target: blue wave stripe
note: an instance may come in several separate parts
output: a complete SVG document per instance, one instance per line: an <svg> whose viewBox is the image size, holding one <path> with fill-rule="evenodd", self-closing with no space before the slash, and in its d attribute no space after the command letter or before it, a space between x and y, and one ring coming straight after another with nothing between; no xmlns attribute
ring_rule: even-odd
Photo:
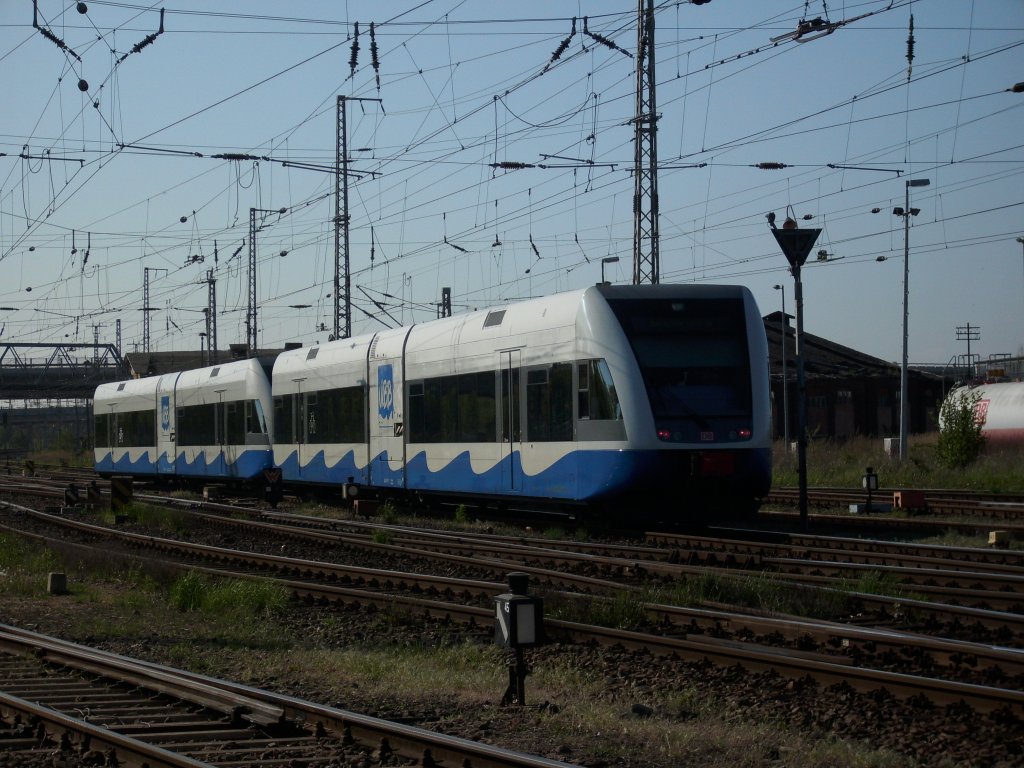
<svg viewBox="0 0 1024 768"><path fill-rule="evenodd" d="M469 451L464 451L438 471L430 471L425 453L421 452L412 457L407 467L408 489L424 491L521 495L570 500L583 500L612 493L632 483L644 466L645 454L616 451L572 451L537 475L524 475L519 451L483 472L477 472L472 468ZM335 465L327 467L323 451L319 452L308 462L300 466L296 451L291 451L281 465L284 482L330 483L337 484L352 481L371 487L403 488L401 469L391 469L386 454L380 454L373 459L370 471L372 482L367 482L367 468L356 466L354 452L348 452Z"/></svg>
<svg viewBox="0 0 1024 768"><path fill-rule="evenodd" d="M154 461L148 450L138 459L134 461L130 460L127 453L115 461L112 453L108 453L95 463L96 472L138 475L176 475L188 477L230 478L247 480L257 478L265 469L273 466L272 452L268 449L245 450L232 462L225 463L219 452L211 454L208 460L205 451L199 453L193 461L187 461L182 452L173 465L165 452Z"/></svg>

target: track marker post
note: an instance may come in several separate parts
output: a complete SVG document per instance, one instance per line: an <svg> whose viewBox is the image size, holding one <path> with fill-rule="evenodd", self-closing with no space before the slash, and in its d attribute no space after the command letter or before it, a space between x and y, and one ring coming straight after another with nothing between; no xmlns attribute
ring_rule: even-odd
<svg viewBox="0 0 1024 768"><path fill-rule="evenodd" d="M524 655L524 648L539 646L544 641L543 618L543 599L527 595L529 578L527 573L513 572L507 575L510 591L495 597L496 610L495 641L513 651L509 664L509 685L501 700L503 707L513 704L525 706L525 678L529 671Z"/></svg>

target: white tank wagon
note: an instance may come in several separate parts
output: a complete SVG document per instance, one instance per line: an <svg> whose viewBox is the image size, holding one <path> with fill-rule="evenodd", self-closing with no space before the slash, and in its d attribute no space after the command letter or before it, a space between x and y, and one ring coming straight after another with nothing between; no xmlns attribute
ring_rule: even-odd
<svg viewBox="0 0 1024 768"><path fill-rule="evenodd" d="M947 402L967 396L978 396L975 406L975 419L983 423L981 432L991 444L1017 444L1024 443L1024 382L1002 382L969 387L960 387L951 391L947 397ZM940 428L943 423L940 417Z"/></svg>

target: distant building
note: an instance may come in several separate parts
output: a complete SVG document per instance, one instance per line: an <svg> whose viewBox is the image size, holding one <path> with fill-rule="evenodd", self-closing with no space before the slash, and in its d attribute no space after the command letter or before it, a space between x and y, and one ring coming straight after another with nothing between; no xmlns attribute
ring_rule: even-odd
<svg viewBox="0 0 1024 768"><path fill-rule="evenodd" d="M801 336L806 385L807 429L811 437L846 438L860 436L885 438L899 436L900 380L900 365L882 360L805 332ZM797 372L795 362L795 327L790 327L791 316L778 311L763 317L769 348L774 431L777 438L785 435L784 406L784 389L788 397L789 434L793 440L797 432ZM946 392L954 382L934 373L911 368L907 371L910 394L909 430L911 434L937 430L939 409ZM783 338L785 339L786 386L783 382Z"/></svg>

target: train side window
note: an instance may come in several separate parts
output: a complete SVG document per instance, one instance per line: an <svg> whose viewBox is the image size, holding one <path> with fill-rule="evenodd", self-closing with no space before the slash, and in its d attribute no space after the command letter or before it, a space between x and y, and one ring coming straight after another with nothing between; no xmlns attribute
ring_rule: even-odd
<svg viewBox="0 0 1024 768"><path fill-rule="evenodd" d="M246 426L244 405L242 401L233 401L225 404L226 412L226 444L233 445L241 445L245 444L245 430Z"/></svg>
<svg viewBox="0 0 1024 768"><path fill-rule="evenodd" d="M94 423L95 447L100 448L111 447L110 435L108 430L110 422L110 414L101 414L94 414Z"/></svg>
<svg viewBox="0 0 1024 768"><path fill-rule="evenodd" d="M325 441L321 436L321 420L327 421L324 417L318 404L318 392L310 392L305 394L303 410L303 420L305 427L305 442L316 443Z"/></svg>
<svg viewBox="0 0 1024 768"><path fill-rule="evenodd" d="M267 434L267 429L265 416L263 411L262 404L259 400L245 401L246 429L247 433L252 434Z"/></svg>
<svg viewBox="0 0 1024 768"><path fill-rule="evenodd" d="M434 443L454 441L458 426L458 414L457 409L458 399L457 376L449 376L422 380L409 385L408 422L408 441L418 443Z"/></svg>
<svg viewBox="0 0 1024 768"><path fill-rule="evenodd" d="M293 430L294 395L274 396L274 442L284 445L295 444Z"/></svg>
<svg viewBox="0 0 1024 768"><path fill-rule="evenodd" d="M590 366L588 361L577 365L577 417L581 420L589 420L590 416L589 399L589 374Z"/></svg>
<svg viewBox="0 0 1024 768"><path fill-rule="evenodd" d="M423 438L425 434L425 388L422 380L408 383L408 409L407 428L409 441L414 443L425 442Z"/></svg>
<svg viewBox="0 0 1024 768"><path fill-rule="evenodd" d="M156 431L155 410L148 410L144 411L132 411L113 414L113 433L111 442L114 447L144 447L155 445Z"/></svg>
<svg viewBox="0 0 1024 768"><path fill-rule="evenodd" d="M435 386L437 393L439 423L436 430L437 434L436 442L455 442L459 441L458 404L458 376L445 376L430 382Z"/></svg>
<svg viewBox="0 0 1024 768"><path fill-rule="evenodd" d="M315 424L310 423L310 435L317 434L317 442L335 444L365 442L364 392L362 386L356 386L320 391L316 393ZM313 418L307 412L307 419Z"/></svg>
<svg viewBox="0 0 1024 768"><path fill-rule="evenodd" d="M572 363L557 363L547 367L527 369L527 440L536 442L555 441L573 440L572 402Z"/></svg>
<svg viewBox="0 0 1024 768"><path fill-rule="evenodd" d="M519 442L521 438L520 409L520 368L502 369L501 374L501 422L502 426L501 437L502 442Z"/></svg>
<svg viewBox="0 0 1024 768"><path fill-rule="evenodd" d="M603 420L622 420L622 413L609 367L604 359L593 359L579 365L578 406L580 419Z"/></svg>
<svg viewBox="0 0 1024 768"><path fill-rule="evenodd" d="M495 377L493 371L463 374L458 377L458 425L459 429L458 440L462 442L495 442L497 433L495 402L496 404Z"/></svg>
<svg viewBox="0 0 1024 768"><path fill-rule="evenodd" d="M215 404L203 404L205 405L185 406L177 410L178 425L177 441L180 446L198 446L213 445L217 443L216 416L217 410Z"/></svg>

